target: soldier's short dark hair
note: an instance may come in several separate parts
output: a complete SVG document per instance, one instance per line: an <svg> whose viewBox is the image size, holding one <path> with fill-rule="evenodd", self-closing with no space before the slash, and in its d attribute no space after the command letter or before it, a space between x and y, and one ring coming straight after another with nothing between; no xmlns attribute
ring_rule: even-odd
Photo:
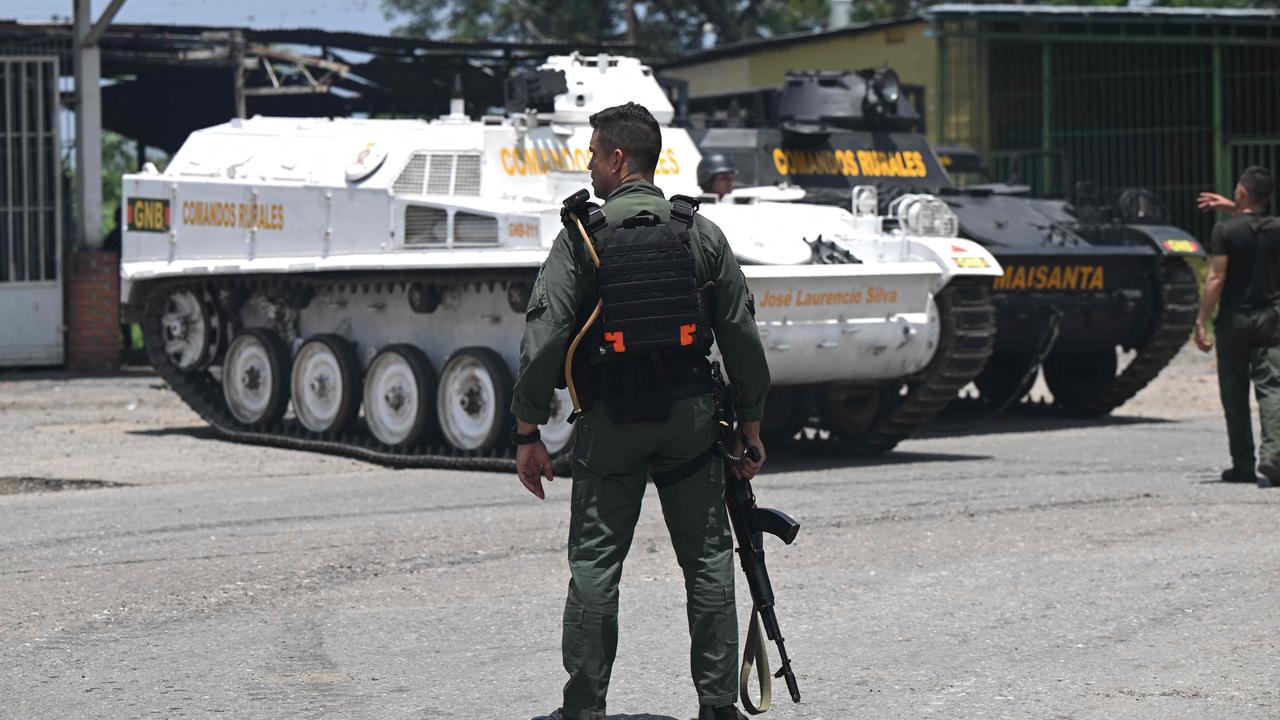
<svg viewBox="0 0 1280 720"><path fill-rule="evenodd" d="M1274 190L1274 182L1272 174L1267 168L1255 165L1245 169L1241 175L1238 182L1243 186L1252 199L1260 203L1265 203L1269 201Z"/></svg>
<svg viewBox="0 0 1280 720"><path fill-rule="evenodd" d="M616 149L621 149L627 159L631 170L649 175L655 172L661 150L661 132L659 124L644 106L631 102L621 105L607 108L591 115L589 119L590 125L598 132L601 149L610 153Z"/></svg>

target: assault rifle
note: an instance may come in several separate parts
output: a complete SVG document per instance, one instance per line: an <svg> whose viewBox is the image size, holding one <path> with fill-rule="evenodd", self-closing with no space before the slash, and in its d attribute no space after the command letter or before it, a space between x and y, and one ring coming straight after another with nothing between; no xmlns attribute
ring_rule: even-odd
<svg viewBox="0 0 1280 720"><path fill-rule="evenodd" d="M734 533L741 564L753 600L753 609L746 641L740 678L740 696L744 706L752 714L764 713L771 705L771 683L768 665L768 651L760 639L761 621L768 639L776 643L780 657L780 669L772 676L784 678L793 702L800 702L800 693L774 609L775 599L766 566L763 539L765 532L778 537L786 544L792 544L799 530L799 524L785 513L775 509L757 507L750 481L736 477L731 471L732 466L743 464L743 457L732 454L738 432L732 387L725 387L718 362L712 364L712 377L715 388L715 408L719 429L714 451L724 460L727 508ZM750 699L747 685L753 662L758 663L757 673L760 686L760 702L757 706ZM749 445L743 454L755 462L760 459L759 449Z"/></svg>

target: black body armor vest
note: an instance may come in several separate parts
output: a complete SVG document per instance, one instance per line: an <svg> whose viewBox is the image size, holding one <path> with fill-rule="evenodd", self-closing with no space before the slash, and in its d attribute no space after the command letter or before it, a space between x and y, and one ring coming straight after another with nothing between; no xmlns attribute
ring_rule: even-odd
<svg viewBox="0 0 1280 720"><path fill-rule="evenodd" d="M672 401L711 391L708 355L713 341L710 307L712 283L699 287L689 230L699 202L686 196L673 196L670 221L663 223L652 213L639 213L615 229L609 226L600 207L585 202L584 192L565 201L565 221L570 235L582 243L581 233L568 214L576 215L587 231L600 262L596 275L598 297L587 298L582 310L589 313L599 298L603 312L587 333L575 359L575 379L590 377L588 406L595 400L603 400L614 423L666 420Z"/></svg>

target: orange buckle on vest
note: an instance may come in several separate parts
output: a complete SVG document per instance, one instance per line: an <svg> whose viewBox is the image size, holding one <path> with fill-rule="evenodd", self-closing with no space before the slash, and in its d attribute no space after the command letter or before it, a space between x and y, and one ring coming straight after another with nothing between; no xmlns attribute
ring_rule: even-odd
<svg viewBox="0 0 1280 720"><path fill-rule="evenodd" d="M694 345L695 340L695 336L697 329L697 323L681 324L680 331L680 343L681 347Z"/></svg>
<svg viewBox="0 0 1280 720"><path fill-rule="evenodd" d="M610 331L603 334L605 342L612 343L613 352L618 353L624 353L626 349L624 341L624 336L622 331Z"/></svg>

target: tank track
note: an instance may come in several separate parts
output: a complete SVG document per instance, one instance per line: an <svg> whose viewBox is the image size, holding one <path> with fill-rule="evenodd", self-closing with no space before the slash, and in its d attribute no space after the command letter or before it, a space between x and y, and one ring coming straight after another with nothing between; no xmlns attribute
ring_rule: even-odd
<svg viewBox="0 0 1280 720"><path fill-rule="evenodd" d="M391 278L381 275L376 278L239 278L223 281L209 279L159 282L148 293L142 326L149 360L167 384L221 436L235 442L344 456L397 468L427 468L515 472L515 457L513 448L500 448L481 453L458 450L442 443L399 450L384 445L367 433L356 430L334 436L312 433L295 420L287 418L264 430L247 429L235 420L226 406L220 382L207 369L185 373L177 369L163 350L160 304L175 290L212 293L229 286L244 292L263 290L286 294L329 287L365 288L417 282L431 282L441 285L500 283L533 279L517 271L490 272L483 276L469 276L464 283L441 274L416 274L412 277ZM563 453L554 460L556 472L567 472L570 453Z"/></svg>
<svg viewBox="0 0 1280 720"><path fill-rule="evenodd" d="M158 281L148 293L142 326L149 361L169 386L223 438L235 442L343 456L396 468L427 468L505 472L515 472L515 450L503 447L482 453L461 451L441 443L400 450L386 446L359 428L337 436L317 435L288 417L268 429L244 428L226 408L220 383L209 370L181 372L164 352L158 304L174 291L184 290L199 293L214 293L230 284L246 293L264 289L276 294L298 294L331 286L364 287L412 282L459 283L456 279L439 276L416 275L412 278L296 279L238 278L232 281L204 280ZM994 345L995 317L987 278L958 278L936 297L941 323L938 351L927 367L911 379L908 392L892 411L878 418L875 426L851 444L820 433L804 433L784 446L784 450L828 454L879 454L889 451L921 425L935 417L984 366ZM491 272L483 277L467 279L466 284L507 282L528 279L516 272ZM555 471L568 472L569 452L555 458Z"/></svg>
<svg viewBox="0 0 1280 720"><path fill-rule="evenodd" d="M835 454L876 455L888 452L918 428L931 420L958 397L959 391L981 372L993 351L996 328L995 310L990 297L991 278L965 277L954 280L935 297L941 325L937 352L926 367L907 380L908 391L890 412L881 414L870 429L852 441L842 441L834 436L806 430L784 447L789 450Z"/></svg>
<svg viewBox="0 0 1280 720"><path fill-rule="evenodd" d="M1199 305L1198 290L1194 275L1184 259L1167 257L1157 268L1161 304L1148 340L1110 386L1094 400L1069 407L1054 399L1030 400L1024 392L1011 403L983 397L961 398L952 408L960 415L981 415L982 420L969 422L966 426L990 419L1006 410L1048 417L1088 417L1104 415L1118 408L1147 386L1173 359L1189 339Z"/></svg>
<svg viewBox="0 0 1280 720"><path fill-rule="evenodd" d="M1158 267L1159 293L1159 310L1149 339L1106 391L1087 403L1083 403L1081 409L1087 414L1103 416L1126 402L1148 385L1168 364L1188 341L1198 310L1199 298L1197 284L1192 270L1183 258L1165 258Z"/></svg>
<svg viewBox="0 0 1280 720"><path fill-rule="evenodd" d="M950 283L936 298L941 325L937 351L931 361L909 384L909 390L899 405L871 429L855 449L870 455L889 451L920 426L931 420L958 396L959 391L981 372L993 351L996 328L995 310L990 297L990 278L958 278Z"/></svg>

